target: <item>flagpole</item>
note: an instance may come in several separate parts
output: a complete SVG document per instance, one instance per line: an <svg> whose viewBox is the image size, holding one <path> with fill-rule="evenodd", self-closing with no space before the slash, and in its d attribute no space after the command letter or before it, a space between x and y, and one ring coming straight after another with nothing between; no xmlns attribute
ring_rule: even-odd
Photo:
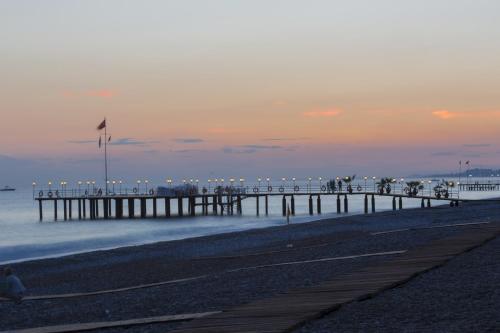
<svg viewBox="0 0 500 333"><path fill-rule="evenodd" d="M105 141L104 139L105 145L105 192L107 196L108 194L108 177L107 158L107 127L106 118L104 118L105 122L105 128L104 126L105 132Z"/></svg>
<svg viewBox="0 0 500 333"><path fill-rule="evenodd" d="M458 198L460 198L460 194L461 180L462 166L462 162L460 159L459 166L459 173L458 190Z"/></svg>

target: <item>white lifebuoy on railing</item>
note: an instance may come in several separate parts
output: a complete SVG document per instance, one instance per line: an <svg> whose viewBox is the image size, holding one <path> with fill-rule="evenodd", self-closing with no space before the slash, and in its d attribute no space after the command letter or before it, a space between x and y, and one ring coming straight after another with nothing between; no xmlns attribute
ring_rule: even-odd
<svg viewBox="0 0 500 333"><path fill-rule="evenodd" d="M294 191L297 192L300 190L300 189L298 185L297 185L295 186L294 187Z"/></svg>
<svg viewBox="0 0 500 333"><path fill-rule="evenodd" d="M281 193L284 193L284 189L285 190L283 186L282 185L279 189L280 194Z"/></svg>
<svg viewBox="0 0 500 333"><path fill-rule="evenodd" d="M53 195L52 191L49 191L47 194L48 197L51 198L52 198Z"/></svg>
<svg viewBox="0 0 500 333"><path fill-rule="evenodd" d="M258 193L259 191L259 189L256 185L253 189L254 194L255 193Z"/></svg>
<svg viewBox="0 0 500 333"><path fill-rule="evenodd" d="M43 191L39 191L39 197L43 197L43 193L44 195Z"/></svg>
<svg viewBox="0 0 500 333"><path fill-rule="evenodd" d="M268 192L272 192L273 191L273 187L272 186L268 186Z"/></svg>
<svg viewBox="0 0 500 333"><path fill-rule="evenodd" d="M324 185L321 186L321 191L324 192L326 191L326 186Z"/></svg>

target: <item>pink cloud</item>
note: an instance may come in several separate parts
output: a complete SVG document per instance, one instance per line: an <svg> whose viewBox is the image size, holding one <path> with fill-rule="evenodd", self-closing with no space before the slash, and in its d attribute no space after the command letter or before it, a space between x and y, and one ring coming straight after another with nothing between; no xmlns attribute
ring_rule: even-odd
<svg viewBox="0 0 500 333"><path fill-rule="evenodd" d="M337 116L343 112L342 110L338 109L329 109L325 110L316 110L304 112L302 115L306 117L333 117Z"/></svg>
<svg viewBox="0 0 500 333"><path fill-rule="evenodd" d="M438 118L445 120L455 118L459 115L456 113L454 113L447 110L437 110L432 112L432 115Z"/></svg>
<svg viewBox="0 0 500 333"><path fill-rule="evenodd" d="M91 90L83 92L75 91L65 91L62 93L64 97L68 98L89 97L110 98L114 97L119 94L116 91L108 89L102 89L98 90Z"/></svg>

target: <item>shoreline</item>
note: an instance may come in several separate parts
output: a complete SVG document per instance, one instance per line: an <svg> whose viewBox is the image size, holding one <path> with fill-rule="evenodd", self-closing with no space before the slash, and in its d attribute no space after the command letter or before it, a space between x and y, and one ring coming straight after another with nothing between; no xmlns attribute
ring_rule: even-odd
<svg viewBox="0 0 500 333"><path fill-rule="evenodd" d="M280 227L286 225L286 217L275 215L277 216L261 217L255 217L258 219L266 219L270 221L275 220L283 220L283 225L266 225L246 229L236 230L230 230L219 232L215 231L202 235L182 237L173 239L165 240L139 241L133 241L119 245L98 247L94 249L69 251L58 254L51 254L4 261L0 261L0 266L24 263L42 260L55 259L84 254L88 254L96 252L111 251L123 248L138 247L148 245L160 244L166 242L173 242L183 240L220 235L256 230L263 230L269 228ZM334 220L348 218L354 216L372 215L361 212L344 214L346 213L339 214L332 212L321 215L314 216L310 216L306 214L291 217L291 224L295 225L313 223L328 220ZM390 209L381 209L375 214L390 212L394 212ZM422 209L420 208L407 208L403 211L408 211ZM435 205L432 207L440 207L447 206L445 203ZM302 221L294 222L295 218L302 219ZM154 220L160 223L164 221L158 220ZM243 216L247 218L251 217Z"/></svg>

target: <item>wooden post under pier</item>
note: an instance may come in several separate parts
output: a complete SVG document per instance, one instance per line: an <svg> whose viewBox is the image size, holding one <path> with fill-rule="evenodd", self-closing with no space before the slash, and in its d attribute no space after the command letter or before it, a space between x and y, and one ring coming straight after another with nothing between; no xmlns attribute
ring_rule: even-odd
<svg viewBox="0 0 500 333"><path fill-rule="evenodd" d="M259 216L260 214L259 210L260 210L259 204L260 202L260 197L257 193L256 198L256 216Z"/></svg>
<svg viewBox="0 0 500 333"><path fill-rule="evenodd" d="M339 193L337 196L337 202L336 200L337 208L337 214L341 214L341 201Z"/></svg>
<svg viewBox="0 0 500 333"><path fill-rule="evenodd" d="M146 206L146 200L145 198L141 198L140 201L140 214L141 218L145 218L146 216L146 211L147 213Z"/></svg>
<svg viewBox="0 0 500 333"><path fill-rule="evenodd" d="M156 218L157 216L157 199L155 198L153 198L153 217Z"/></svg>
<svg viewBox="0 0 500 333"><path fill-rule="evenodd" d="M376 195L372 194L371 199L371 207L372 213L375 213L375 196Z"/></svg>
<svg viewBox="0 0 500 333"><path fill-rule="evenodd" d="M171 210L170 199L171 198L167 197L163 200L165 200L165 215L167 218L171 216Z"/></svg>
<svg viewBox="0 0 500 333"><path fill-rule="evenodd" d="M309 215L313 215L313 202L312 195L309 195L308 203L309 205Z"/></svg>
<svg viewBox="0 0 500 333"><path fill-rule="evenodd" d="M364 199L364 213L367 214L368 214L368 196L369 195L365 194Z"/></svg>
<svg viewBox="0 0 500 333"><path fill-rule="evenodd" d="M72 201L74 200L70 199L69 200L69 219L72 220Z"/></svg>
<svg viewBox="0 0 500 333"><path fill-rule="evenodd" d="M319 194L317 197L317 213L320 214L322 213L321 206L321 198Z"/></svg>
<svg viewBox="0 0 500 333"><path fill-rule="evenodd" d="M132 219L133 218L135 217L135 202L133 198L129 198L128 201L128 218Z"/></svg>
<svg viewBox="0 0 500 333"><path fill-rule="evenodd" d="M292 195L291 198L291 215L293 215L294 217L295 213L295 202L294 195Z"/></svg>
<svg viewBox="0 0 500 333"><path fill-rule="evenodd" d="M183 201L182 197L178 197L178 214L179 216L183 216Z"/></svg>
<svg viewBox="0 0 500 333"><path fill-rule="evenodd" d="M104 198L106 199L101 200L103 201L103 213L104 219L108 219L109 217L109 209L108 207L109 203L108 199Z"/></svg>
<svg viewBox="0 0 500 333"><path fill-rule="evenodd" d="M39 217L40 223L43 219L43 211L42 200L38 200L39 202Z"/></svg>
<svg viewBox="0 0 500 333"><path fill-rule="evenodd" d="M347 194L345 195L344 196L344 212L347 213L348 213L349 209L348 206L349 208L348 203L348 198Z"/></svg>

